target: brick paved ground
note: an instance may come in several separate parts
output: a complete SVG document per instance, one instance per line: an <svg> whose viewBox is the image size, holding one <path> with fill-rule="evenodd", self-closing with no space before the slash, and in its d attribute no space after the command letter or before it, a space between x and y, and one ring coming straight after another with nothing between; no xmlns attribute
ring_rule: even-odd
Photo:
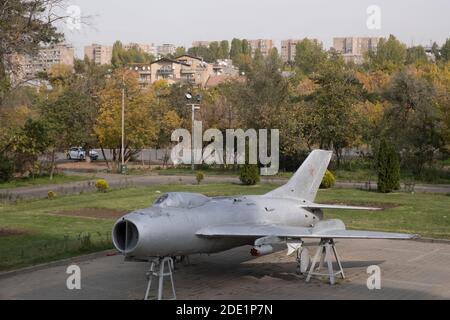
<svg viewBox="0 0 450 320"><path fill-rule="evenodd" d="M342 240L336 244L342 259L347 278L332 286L319 279L313 279L309 284L295 274L294 257L287 257L285 251L254 259L249 256L249 247L244 247L211 256L196 256L191 258L191 264L187 266L181 265L176 268L175 280L179 299L450 299L450 245L446 244L406 241L372 240ZM79 263L82 273L82 291L69 291L66 287L66 265L4 278L0 282L0 299L142 299L146 285L145 274L147 264L124 262L121 256L99 258ZM371 265L380 265L382 272L382 289L377 291L369 291L366 286L367 277L366 268ZM310 243L311 255L315 250L315 243Z"/></svg>

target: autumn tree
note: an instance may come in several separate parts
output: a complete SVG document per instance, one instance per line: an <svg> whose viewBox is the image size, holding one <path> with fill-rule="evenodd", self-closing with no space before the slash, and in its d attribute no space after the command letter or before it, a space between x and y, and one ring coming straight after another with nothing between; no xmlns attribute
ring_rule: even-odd
<svg viewBox="0 0 450 320"><path fill-rule="evenodd" d="M445 42L442 46L440 53L440 59L445 63L450 62L450 38L447 38Z"/></svg>
<svg viewBox="0 0 450 320"><path fill-rule="evenodd" d="M401 151L402 160L403 166L412 171L420 177L426 165L431 165L435 159L435 155L442 145L442 138L440 134L440 121L441 115L437 106L435 98L435 89L428 81L422 78L414 68L404 68L394 76L388 88L385 93L385 98L389 104L385 114L386 134L395 145L396 149Z"/></svg>
<svg viewBox="0 0 450 320"><path fill-rule="evenodd" d="M239 68L241 72L247 72L249 69L252 62L252 49L247 39L242 39L244 40L234 38L231 43L231 46L229 55L232 60L234 65Z"/></svg>
<svg viewBox="0 0 450 320"><path fill-rule="evenodd" d="M139 86L138 79L134 73L126 71L116 71L106 85L105 89L99 92L100 102L100 106L99 115L94 129L97 136L102 147L111 149L113 154L113 159L118 165L121 160L121 148L122 98L122 89L125 88L125 134L124 159L127 163L132 157L135 154L145 147L153 146L156 142L160 124L156 122L153 107L155 100L155 96L151 90L141 90Z"/></svg>
<svg viewBox="0 0 450 320"><path fill-rule="evenodd" d="M297 43L296 47L295 64L299 71L307 75L318 71L326 60L327 54L320 43L314 40L308 39L306 38L301 41Z"/></svg>
<svg viewBox="0 0 450 320"><path fill-rule="evenodd" d="M337 158L337 165L340 165L342 157L342 149L357 146L360 141L362 128L360 114L358 110L360 102L365 100L366 92L361 84L355 76L352 70L345 69L345 64L341 57L335 56L326 63L320 73L313 78L320 87L309 97L308 109L311 119L317 133L316 142L321 148L329 148L334 150Z"/></svg>
<svg viewBox="0 0 450 320"><path fill-rule="evenodd" d="M367 68L371 70L379 70L391 73L397 69L405 64L407 56L407 52L406 45L402 44L394 35L390 35L388 39L380 39L377 46L376 50L369 50L365 57L365 63Z"/></svg>
<svg viewBox="0 0 450 320"><path fill-rule="evenodd" d="M154 57L147 53L137 46L133 46L127 50L120 41L116 41L113 46L112 56L111 63L114 68L120 68L128 65L134 63L150 63L154 61Z"/></svg>
<svg viewBox="0 0 450 320"><path fill-rule="evenodd" d="M209 61L213 62L222 57L221 48L219 42L215 41L214 41L209 44Z"/></svg>
<svg viewBox="0 0 450 320"><path fill-rule="evenodd" d="M10 0L8 1L0 1L0 100L0 104L3 99L5 94L9 89L10 83L9 73L16 74L20 71L20 63L16 56L21 55L35 55L42 45L58 43L63 39L63 34L58 31L56 26L57 22L65 18L57 13L58 8L64 7L65 0L34 0L30 1L20 0Z"/></svg>
<svg viewBox="0 0 450 320"><path fill-rule="evenodd" d="M176 48L174 56L177 57L181 56L186 54L187 52L185 47L181 46L182 47L178 47Z"/></svg>
<svg viewBox="0 0 450 320"><path fill-rule="evenodd" d="M431 65L430 69L427 73L428 79L432 84L435 91L435 99L436 105L440 113L440 127L441 136L443 140L443 146L442 150L447 154L450 154L450 61L441 66Z"/></svg>
<svg viewBox="0 0 450 320"><path fill-rule="evenodd" d="M223 40L220 42L221 56L218 58L223 59L227 59L229 58L230 50L229 44L228 40Z"/></svg>
<svg viewBox="0 0 450 320"><path fill-rule="evenodd" d="M406 64L414 64L418 65L419 64L423 64L428 62L428 58L426 54L425 49L421 46L415 46L407 49L406 54Z"/></svg>
<svg viewBox="0 0 450 320"><path fill-rule="evenodd" d="M288 89L288 83L286 79L282 77L280 70L282 63L276 50L272 50L267 57L263 57L258 49L256 50L254 58L247 73L247 81L245 86L241 86L239 94L242 107L240 109L240 116L248 128L275 128L279 125L278 118L281 106L287 101L289 92Z"/></svg>
<svg viewBox="0 0 450 320"><path fill-rule="evenodd" d="M50 136L49 150L50 154L50 179L52 179L55 167L56 157L55 159L56 152L61 152L73 146L89 146L93 138L93 121L96 115L96 109L92 107L91 97L84 92L76 85L72 85L63 89L56 95L50 95L50 99L44 98L40 103L40 107L41 121L45 124Z"/></svg>
<svg viewBox="0 0 450 320"><path fill-rule="evenodd" d="M192 56L203 58L205 61L210 62L214 62L214 57L209 47L203 46L197 46L189 48L187 53Z"/></svg>
<svg viewBox="0 0 450 320"><path fill-rule="evenodd" d="M435 42L434 41L431 47L431 52L433 55L435 61L441 60L440 59L441 57L439 45Z"/></svg>
<svg viewBox="0 0 450 320"><path fill-rule="evenodd" d="M35 174L39 169L37 167L38 157L46 151L50 144L51 138L48 129L42 121L36 120L28 119L23 127L12 136L12 143L9 149L10 156L13 160L14 168L14 172L22 174L29 172L34 179Z"/></svg>
<svg viewBox="0 0 450 320"><path fill-rule="evenodd" d="M163 166L166 166L169 160L170 156L170 150L168 147L172 145L171 136L174 130L181 128L182 120L177 114L174 110L168 110L163 116L161 120L160 131L159 130L158 140L157 144L158 148L164 149Z"/></svg>
<svg viewBox="0 0 450 320"><path fill-rule="evenodd" d="M234 38L233 37L231 44L230 53L230 57L233 61L234 64L237 64L239 57L242 53L242 42L240 39Z"/></svg>

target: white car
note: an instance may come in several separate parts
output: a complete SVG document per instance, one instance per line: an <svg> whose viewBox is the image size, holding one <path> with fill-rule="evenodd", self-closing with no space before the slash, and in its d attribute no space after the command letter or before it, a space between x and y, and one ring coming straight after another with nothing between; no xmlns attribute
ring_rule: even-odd
<svg viewBox="0 0 450 320"><path fill-rule="evenodd" d="M78 160L82 161L86 159L86 152L83 148L79 147L74 147L70 149L67 154L67 159L70 160ZM96 151L92 150L89 153L91 160L97 160L98 158L98 154Z"/></svg>

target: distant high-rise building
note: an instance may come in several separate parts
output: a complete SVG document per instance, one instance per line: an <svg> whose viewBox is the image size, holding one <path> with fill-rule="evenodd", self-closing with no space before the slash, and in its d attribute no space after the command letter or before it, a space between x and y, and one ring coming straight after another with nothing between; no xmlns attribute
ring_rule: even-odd
<svg viewBox="0 0 450 320"><path fill-rule="evenodd" d="M301 40L297 40L287 39L289 40L285 40L281 41L281 57L283 62L293 62L295 61L296 47L297 43Z"/></svg>
<svg viewBox="0 0 450 320"><path fill-rule="evenodd" d="M273 48L273 41L269 39L258 39L256 40L248 40L252 50L252 55L254 55L257 49L259 49L263 56L267 56L272 48Z"/></svg>
<svg viewBox="0 0 450 320"><path fill-rule="evenodd" d="M176 50L176 46L172 44L164 44L157 47L157 55L160 56L165 56L171 54L171 55L175 54Z"/></svg>
<svg viewBox="0 0 450 320"><path fill-rule="evenodd" d="M127 50L131 49L132 48L138 48L144 52L150 55L155 56L157 55L157 51L155 46L152 42L152 44L144 44L134 43L130 43L125 45L124 44L124 49Z"/></svg>
<svg viewBox="0 0 450 320"><path fill-rule="evenodd" d="M209 43L210 45L211 41L193 41L192 43L192 47L197 47L201 46L205 47L209 47Z"/></svg>
<svg viewBox="0 0 450 320"><path fill-rule="evenodd" d="M335 50L343 55L345 61L351 61L357 63L362 63L364 54L370 50L376 50L377 46L380 39L379 37L337 37L333 39L333 47Z"/></svg>
<svg viewBox="0 0 450 320"><path fill-rule="evenodd" d="M74 59L75 51L73 47L64 44L60 44L40 49L36 55L32 56L22 56L18 58L21 66L20 71L20 76L19 76L21 80L26 80L34 78L38 73L45 72L49 72L54 65L65 65L73 68L74 64Z"/></svg>
<svg viewBox="0 0 450 320"><path fill-rule="evenodd" d="M93 44L89 46L85 46L84 51L85 57L94 62L95 64L100 65L110 64L111 63L113 47L111 46L97 44Z"/></svg>

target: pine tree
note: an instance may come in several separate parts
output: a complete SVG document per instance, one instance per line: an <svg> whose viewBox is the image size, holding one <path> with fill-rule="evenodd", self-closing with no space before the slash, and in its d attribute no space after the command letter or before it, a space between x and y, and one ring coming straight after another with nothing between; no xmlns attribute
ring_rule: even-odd
<svg viewBox="0 0 450 320"><path fill-rule="evenodd" d="M393 146L384 139L381 140L377 157L378 184L378 192L388 193L400 188L400 169L399 158Z"/></svg>

